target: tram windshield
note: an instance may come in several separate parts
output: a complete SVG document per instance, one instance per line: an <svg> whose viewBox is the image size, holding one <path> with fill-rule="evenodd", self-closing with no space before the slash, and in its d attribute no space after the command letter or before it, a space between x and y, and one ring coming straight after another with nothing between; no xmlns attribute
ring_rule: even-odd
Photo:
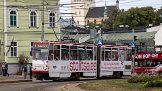
<svg viewBox="0 0 162 91"><path fill-rule="evenodd" d="M42 43L34 43L33 46L33 60L48 60L48 56L49 48L48 49L49 45L48 44Z"/></svg>

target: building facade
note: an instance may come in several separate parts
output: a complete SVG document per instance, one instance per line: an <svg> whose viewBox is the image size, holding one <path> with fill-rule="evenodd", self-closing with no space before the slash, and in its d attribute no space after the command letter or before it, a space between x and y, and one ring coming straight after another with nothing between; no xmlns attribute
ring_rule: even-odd
<svg viewBox="0 0 162 91"><path fill-rule="evenodd" d="M0 12L0 32L1 50L0 49L1 56L1 62L5 61L4 60L4 50L5 46L7 49L6 53L7 59L6 61L9 65L9 73L14 74L18 71L18 66L19 60L18 62L19 56L21 54L29 57L30 59L29 63L33 62L32 61L32 52L33 42L37 41L41 41L42 33L42 2L38 2L35 0L27 0L29 1L23 0L16 0L18 1L12 0L5 0L7 1L6 14L7 30L6 34L7 36L7 44L8 45L4 46L4 40L3 42L4 37L3 36L3 18L4 20L3 13L3 0L1 1L0 2L1 7ZM57 37L59 38L60 31L59 27L61 25L57 22L59 18L59 12L58 14L59 9L58 5L59 1L55 0L54 1L50 0L47 0L45 4L44 15L44 31L43 36L44 34L44 40L53 41L57 41ZM58 37L55 36L54 31L56 32L57 36Z"/></svg>
<svg viewBox="0 0 162 91"><path fill-rule="evenodd" d="M72 5L71 3L72 6L71 9L72 9L71 11L73 14L74 20L78 25L85 26L86 24L85 18L87 14L89 8L91 7L95 7L95 0L71 0Z"/></svg>
<svg viewBox="0 0 162 91"><path fill-rule="evenodd" d="M90 23L98 24L102 24L105 20L106 19L108 19L112 14L115 10L119 10L119 1L117 0L116 3L116 5L108 6L107 6L105 2L105 6L101 7L93 7L89 8L88 12L85 18L85 23L86 25Z"/></svg>

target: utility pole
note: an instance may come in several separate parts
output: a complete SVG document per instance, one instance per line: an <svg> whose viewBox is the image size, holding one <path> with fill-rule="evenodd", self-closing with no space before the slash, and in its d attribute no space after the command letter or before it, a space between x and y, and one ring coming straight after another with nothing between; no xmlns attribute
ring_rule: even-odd
<svg viewBox="0 0 162 91"><path fill-rule="evenodd" d="M41 41L44 41L44 0L42 0L42 32L41 37Z"/></svg>
<svg viewBox="0 0 162 91"><path fill-rule="evenodd" d="M97 55L97 77L99 80L101 71L100 67L101 61L101 57L102 49L101 48L103 47L101 47L103 43L101 42L103 42L102 37L102 31L100 27L100 30L98 31L99 37L98 35L98 40L97 53L98 57Z"/></svg>
<svg viewBox="0 0 162 91"><path fill-rule="evenodd" d="M4 54L4 61L7 62L7 46L6 48L7 44L7 29L6 16L6 0L3 0L3 40Z"/></svg>
<svg viewBox="0 0 162 91"><path fill-rule="evenodd" d="M132 70L134 74L135 61L136 51L136 44L137 36L135 36L134 31L134 29L132 29L133 36L133 40L132 53L132 58L133 56L132 60L133 58L132 62L132 66L133 70Z"/></svg>

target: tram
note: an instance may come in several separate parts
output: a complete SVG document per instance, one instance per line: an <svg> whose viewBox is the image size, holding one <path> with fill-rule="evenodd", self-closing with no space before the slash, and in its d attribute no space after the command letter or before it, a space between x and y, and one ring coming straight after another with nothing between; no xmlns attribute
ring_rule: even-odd
<svg viewBox="0 0 162 91"><path fill-rule="evenodd" d="M34 76L38 79L54 79L52 80L59 79L65 79L63 78L76 80L82 77L95 77L99 78L102 77L113 76L120 77L124 75L131 75L132 66L131 53L131 48L127 46L122 46L104 45L84 44L80 44L65 42L35 42L34 44L33 57L33 72Z"/></svg>

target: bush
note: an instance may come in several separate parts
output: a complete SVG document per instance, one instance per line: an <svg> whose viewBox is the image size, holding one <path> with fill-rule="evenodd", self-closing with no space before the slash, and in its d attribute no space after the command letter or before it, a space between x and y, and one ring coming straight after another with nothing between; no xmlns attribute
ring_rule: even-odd
<svg viewBox="0 0 162 91"><path fill-rule="evenodd" d="M137 83L148 82L160 79L162 77L156 76L152 76L146 75L140 74L142 75L135 76L129 79L128 78L128 83Z"/></svg>
<svg viewBox="0 0 162 91"><path fill-rule="evenodd" d="M162 87L162 80L157 80L153 81L147 82L144 84L144 87Z"/></svg>
<svg viewBox="0 0 162 91"><path fill-rule="evenodd" d="M128 79L128 83L136 83L141 82L141 79L137 76L133 76L133 77Z"/></svg>

